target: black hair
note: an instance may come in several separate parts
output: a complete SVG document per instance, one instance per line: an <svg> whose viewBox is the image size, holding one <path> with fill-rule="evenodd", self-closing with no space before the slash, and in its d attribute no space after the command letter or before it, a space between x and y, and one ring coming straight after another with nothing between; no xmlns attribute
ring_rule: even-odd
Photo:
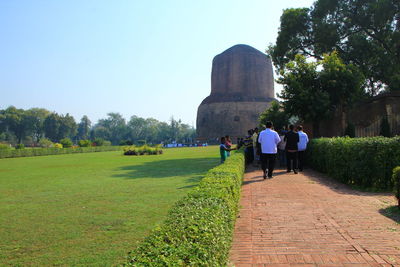
<svg viewBox="0 0 400 267"><path fill-rule="evenodd" d="M289 129L292 130L294 129L294 125L290 124L292 125L289 125Z"/></svg>
<svg viewBox="0 0 400 267"><path fill-rule="evenodd" d="M265 128L272 128L273 124L271 121L267 121L265 126L267 127Z"/></svg>

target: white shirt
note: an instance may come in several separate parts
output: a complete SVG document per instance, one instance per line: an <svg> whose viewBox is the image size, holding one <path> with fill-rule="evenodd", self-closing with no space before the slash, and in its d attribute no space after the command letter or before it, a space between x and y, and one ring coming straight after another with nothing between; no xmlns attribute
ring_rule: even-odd
<svg viewBox="0 0 400 267"><path fill-rule="evenodd" d="M299 138L298 147L298 151L305 151L307 147L307 144L309 140L307 134L302 131L300 131L298 132Z"/></svg>
<svg viewBox="0 0 400 267"><path fill-rule="evenodd" d="M276 154L277 152L277 145L281 140L277 132L268 128L267 129L263 131L259 134L259 138L258 140L261 145L261 152L265 154Z"/></svg>

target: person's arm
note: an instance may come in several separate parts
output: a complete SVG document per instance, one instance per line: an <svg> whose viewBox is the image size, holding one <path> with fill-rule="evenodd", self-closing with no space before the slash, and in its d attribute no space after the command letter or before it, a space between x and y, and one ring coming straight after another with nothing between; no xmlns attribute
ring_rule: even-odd
<svg viewBox="0 0 400 267"><path fill-rule="evenodd" d="M308 135L305 133L304 132L306 139L306 144L309 142Z"/></svg>
<svg viewBox="0 0 400 267"><path fill-rule="evenodd" d="M258 142L261 143L262 141L262 134L260 133L258 137Z"/></svg>
<svg viewBox="0 0 400 267"><path fill-rule="evenodd" d="M277 146L281 141L281 139L277 133L275 133L275 142Z"/></svg>

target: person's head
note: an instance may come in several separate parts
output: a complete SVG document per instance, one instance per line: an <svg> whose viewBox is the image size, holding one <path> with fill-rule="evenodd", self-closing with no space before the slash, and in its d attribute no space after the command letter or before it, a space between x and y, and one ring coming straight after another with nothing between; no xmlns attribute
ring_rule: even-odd
<svg viewBox="0 0 400 267"><path fill-rule="evenodd" d="M265 126L267 127L265 128L272 128L273 127L273 123L271 121L267 121Z"/></svg>
<svg viewBox="0 0 400 267"><path fill-rule="evenodd" d="M289 125L289 128L292 132L294 129L294 125L290 124L292 125Z"/></svg>
<svg viewBox="0 0 400 267"><path fill-rule="evenodd" d="M254 130L255 133L258 133L259 131L260 130L256 127Z"/></svg>
<svg viewBox="0 0 400 267"><path fill-rule="evenodd" d="M300 126L297 126L297 131L302 131L303 129L302 125L298 125Z"/></svg>
<svg viewBox="0 0 400 267"><path fill-rule="evenodd" d="M251 129L249 130L248 131L248 135L252 135L253 134L253 130Z"/></svg>
<svg viewBox="0 0 400 267"><path fill-rule="evenodd" d="M226 135L225 138L226 141L230 141L230 136L228 135Z"/></svg>
<svg viewBox="0 0 400 267"><path fill-rule="evenodd" d="M220 140L221 144L224 144L226 139L224 138L226 137L221 137Z"/></svg>

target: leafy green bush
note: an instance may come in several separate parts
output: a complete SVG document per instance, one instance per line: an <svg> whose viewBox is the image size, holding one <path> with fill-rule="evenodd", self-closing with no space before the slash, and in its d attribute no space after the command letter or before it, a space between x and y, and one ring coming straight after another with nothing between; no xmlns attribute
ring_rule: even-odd
<svg viewBox="0 0 400 267"><path fill-rule="evenodd" d="M81 147L88 147L92 146L92 142L89 140L79 140L78 142L78 146Z"/></svg>
<svg viewBox="0 0 400 267"><path fill-rule="evenodd" d="M112 145L111 141L105 140L104 141L102 145L103 146L111 146Z"/></svg>
<svg viewBox="0 0 400 267"><path fill-rule="evenodd" d="M153 147L146 145L144 145L139 147L134 146L124 147L124 155L153 155L162 154L162 150L160 145Z"/></svg>
<svg viewBox="0 0 400 267"><path fill-rule="evenodd" d="M393 183L395 186L396 193L396 197L398 200L398 205L400 209L400 166L399 166L395 168L394 167L393 172L392 179Z"/></svg>
<svg viewBox="0 0 400 267"><path fill-rule="evenodd" d="M55 146L54 145L52 141L46 138L41 138L39 141L39 146L43 148L47 148Z"/></svg>
<svg viewBox="0 0 400 267"><path fill-rule="evenodd" d="M15 149L24 149L25 148L24 144L17 144L15 147Z"/></svg>
<svg viewBox="0 0 400 267"><path fill-rule="evenodd" d="M0 144L0 150L7 150L11 149L11 148L9 144L1 143Z"/></svg>
<svg viewBox="0 0 400 267"><path fill-rule="evenodd" d="M55 146L50 148L36 148L19 150L15 149L1 150L0 148L0 158L28 157L35 156L56 155L60 154L83 153L95 152L114 151L118 151L123 149L119 146L112 146L90 147L80 147L62 148L62 144L55 144ZM61 148L57 148L58 145Z"/></svg>
<svg viewBox="0 0 400 267"><path fill-rule="evenodd" d="M72 147L73 143L70 138L64 138L60 140L60 142L63 146L63 148L68 148Z"/></svg>
<svg viewBox="0 0 400 267"><path fill-rule="evenodd" d="M130 252L126 265L131 266L226 266L231 245L234 224L238 211L238 205L240 197L240 191L244 170L244 158L243 151L241 150L235 153L222 164L210 170L198 185L185 197L177 202L170 211L165 222L150 233L139 245L134 251Z"/></svg>
<svg viewBox="0 0 400 267"><path fill-rule="evenodd" d="M103 146L103 145L105 141L104 139L100 138L95 138L92 144L94 146Z"/></svg>
<svg viewBox="0 0 400 267"><path fill-rule="evenodd" d="M341 182L366 188L372 188L382 190L392 190L394 185L392 179L392 169L400 164L400 136L391 138L380 137L358 138L350 138L346 137L332 138L321 138L311 140L307 150L309 165L317 170L325 173Z"/></svg>

